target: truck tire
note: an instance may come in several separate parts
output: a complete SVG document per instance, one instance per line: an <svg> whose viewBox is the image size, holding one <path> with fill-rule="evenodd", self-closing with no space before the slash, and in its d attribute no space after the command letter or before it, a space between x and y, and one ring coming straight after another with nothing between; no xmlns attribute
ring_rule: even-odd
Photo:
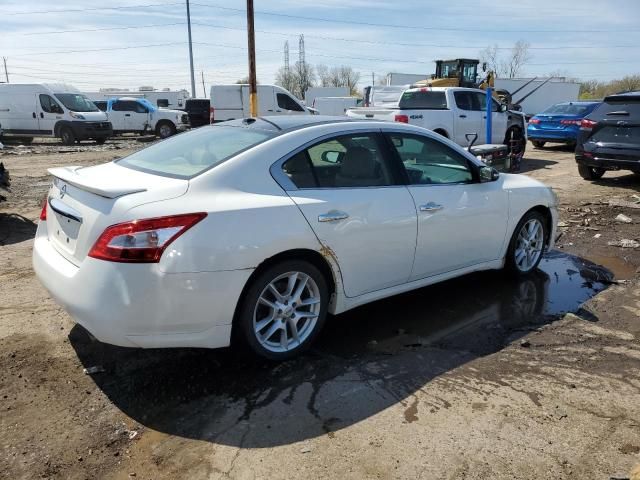
<svg viewBox="0 0 640 480"><path fill-rule="evenodd" d="M64 126L60 128L59 133L59 137L64 145L72 145L75 143L76 139L74 134L71 128L66 126Z"/></svg>
<svg viewBox="0 0 640 480"><path fill-rule="evenodd" d="M156 136L162 139L168 138L176 133L176 127L172 122L168 121L160 121L156 126Z"/></svg>
<svg viewBox="0 0 640 480"><path fill-rule="evenodd" d="M101 145L105 143L106 142L106 138L96 138L95 141L96 144Z"/></svg>
<svg viewBox="0 0 640 480"><path fill-rule="evenodd" d="M534 147L538 149L542 149L544 146L546 142L543 141L533 140L532 139L532 143Z"/></svg>
<svg viewBox="0 0 640 480"><path fill-rule="evenodd" d="M578 171L580 175L583 179L592 181L600 179L604 175L605 171L604 169L595 167L591 167L584 165L578 164Z"/></svg>

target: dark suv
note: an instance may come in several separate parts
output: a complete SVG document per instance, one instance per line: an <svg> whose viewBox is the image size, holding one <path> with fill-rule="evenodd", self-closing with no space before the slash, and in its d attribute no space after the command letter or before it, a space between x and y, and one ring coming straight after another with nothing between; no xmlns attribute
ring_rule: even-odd
<svg viewBox="0 0 640 480"><path fill-rule="evenodd" d="M629 92L609 96L604 99L603 103L590 114L582 120L577 140L575 155L579 173L586 180L596 180L602 177L606 170L629 170L640 176L640 92Z"/></svg>
<svg viewBox="0 0 640 480"><path fill-rule="evenodd" d="M184 111L186 111L189 117L189 123L192 128L196 128L210 123L210 99L187 99L185 102Z"/></svg>

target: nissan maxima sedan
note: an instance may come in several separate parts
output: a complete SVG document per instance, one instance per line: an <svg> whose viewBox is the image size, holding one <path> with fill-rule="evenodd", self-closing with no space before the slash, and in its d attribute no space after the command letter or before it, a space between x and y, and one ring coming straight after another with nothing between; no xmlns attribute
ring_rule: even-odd
<svg viewBox="0 0 640 480"><path fill-rule="evenodd" d="M315 116L249 118L208 126L182 134L115 161L97 166L52 168L53 183L42 210L33 250L33 263L37 276L54 298L79 323L101 342L130 347L226 347L233 337L244 341L257 354L272 360L285 360L306 350L318 335L328 314L336 314L379 299L480 270L503 269L521 276L536 269L545 250L552 247L557 216L557 198L550 188L523 175L498 174L452 142L428 130L405 124Z"/></svg>

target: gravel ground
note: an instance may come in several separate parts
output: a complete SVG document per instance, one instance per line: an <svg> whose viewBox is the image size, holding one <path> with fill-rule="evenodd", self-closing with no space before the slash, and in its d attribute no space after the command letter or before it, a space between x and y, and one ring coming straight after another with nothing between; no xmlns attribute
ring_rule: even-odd
<svg viewBox="0 0 640 480"><path fill-rule="evenodd" d="M132 137L76 150L46 142L0 150L0 159L12 173L12 192L0 208L0 394L0 470L2 478L218 479L370 478L481 479L608 479L613 475L625 476L640 459L640 248L615 246L623 240L640 241L639 180L626 172L609 174L594 184L579 179L571 152L560 148L528 150L523 166L526 173L554 187L561 198L561 236L537 275L514 283L494 271L473 275L371 304L331 319L316 348L305 357L278 365L262 362L236 350L205 351L192 349L144 351L114 347L94 342L50 298L34 277L29 258L41 202L49 183L46 170L54 166L97 164L144 147ZM85 374L83 368L98 367L97 373ZM621 213L632 220L615 220Z"/></svg>

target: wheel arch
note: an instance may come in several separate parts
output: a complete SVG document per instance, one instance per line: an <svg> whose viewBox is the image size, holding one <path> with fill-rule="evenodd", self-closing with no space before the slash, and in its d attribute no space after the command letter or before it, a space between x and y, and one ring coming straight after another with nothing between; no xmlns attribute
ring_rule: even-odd
<svg viewBox="0 0 640 480"><path fill-rule="evenodd" d="M449 134L444 128L437 128L433 129L433 132L438 134L444 137L445 138L450 139L450 135Z"/></svg>
<svg viewBox="0 0 640 480"><path fill-rule="evenodd" d="M339 271L336 271L338 267L332 252L324 248L319 251L306 248L293 249L280 252L262 261L255 269L245 283L234 310L232 331L235 333L240 308L245 298L247 291L255 279L267 269L279 263L289 260L303 260L310 263L320 270L326 281L330 296L329 307L329 312L333 311L332 305L336 303L335 299L338 294L338 289L341 284L341 279Z"/></svg>
<svg viewBox="0 0 640 480"><path fill-rule="evenodd" d="M541 214L545 220L546 233L545 244L549 246L553 229L552 220L553 222L553 217L551 211L549 207L545 205L540 204L535 206L524 212L516 224L515 229L520 221L525 216L529 213L533 211L537 212Z"/></svg>

